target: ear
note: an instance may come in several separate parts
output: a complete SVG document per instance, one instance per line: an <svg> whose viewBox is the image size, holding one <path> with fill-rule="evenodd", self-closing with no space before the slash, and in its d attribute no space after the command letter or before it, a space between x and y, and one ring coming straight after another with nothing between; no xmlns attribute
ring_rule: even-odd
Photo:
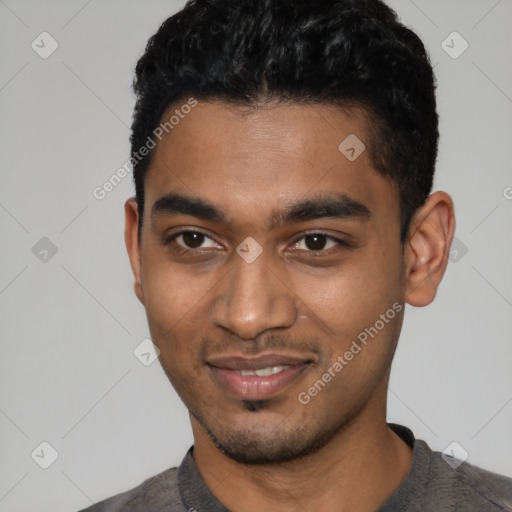
<svg viewBox="0 0 512 512"><path fill-rule="evenodd" d="M434 300L439 285L447 267L449 252L455 229L455 220L453 202L451 198L447 193L439 191L430 195L423 206L416 212L412 219L408 238L406 242L404 251L405 267L405 298L408 303L414 306L426 306Z"/></svg>
<svg viewBox="0 0 512 512"><path fill-rule="evenodd" d="M141 276L141 253L139 239L139 217L138 206L134 198L130 198L125 203L125 242L134 278L134 290L141 303L144 304L144 297Z"/></svg>

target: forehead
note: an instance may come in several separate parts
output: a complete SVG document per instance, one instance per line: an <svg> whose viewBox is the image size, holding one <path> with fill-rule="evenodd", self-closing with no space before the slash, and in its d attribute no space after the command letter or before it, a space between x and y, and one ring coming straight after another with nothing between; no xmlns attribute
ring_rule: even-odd
<svg viewBox="0 0 512 512"><path fill-rule="evenodd" d="M217 205L231 218L241 215L264 216L274 215L279 206L309 198L333 194L342 194L365 205L371 210L382 208L398 209L398 196L395 185L373 169L368 149L372 127L361 111L343 111L334 105L306 105L272 104L257 109L247 110L220 102L200 102L186 115L158 142L145 182L146 211L165 194L175 192L206 199ZM179 106L174 105L162 119L169 117Z"/></svg>

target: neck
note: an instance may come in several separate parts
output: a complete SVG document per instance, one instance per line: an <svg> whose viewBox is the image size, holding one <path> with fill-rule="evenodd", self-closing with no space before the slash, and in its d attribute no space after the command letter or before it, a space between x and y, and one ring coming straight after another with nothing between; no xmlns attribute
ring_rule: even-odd
<svg viewBox="0 0 512 512"><path fill-rule="evenodd" d="M199 424L192 418L195 441L194 460L205 483L220 502L229 509L244 512L259 512L263 509L286 511L321 510L325 512L343 512L357 510L361 512L375 512L394 493L409 471L412 461L412 449L387 426L384 414L371 414L363 411L340 431L328 444L315 453L293 461L272 465L246 465L235 462L220 452Z"/></svg>

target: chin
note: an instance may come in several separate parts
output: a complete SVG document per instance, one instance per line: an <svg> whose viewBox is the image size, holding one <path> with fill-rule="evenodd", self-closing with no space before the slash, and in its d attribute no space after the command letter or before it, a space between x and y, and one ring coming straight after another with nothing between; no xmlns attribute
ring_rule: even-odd
<svg viewBox="0 0 512 512"><path fill-rule="evenodd" d="M319 425L312 420L308 425L303 419L295 425L283 425L287 416L280 422L274 425L266 422L262 416L261 421L254 421L259 412L265 405L261 403L265 401L250 401L243 406L252 414L239 424L233 423L213 425L198 414L193 415L206 431L217 448L228 457L238 463L249 465L259 465L280 464L296 460L314 454L323 448L344 426L346 422L330 426Z"/></svg>

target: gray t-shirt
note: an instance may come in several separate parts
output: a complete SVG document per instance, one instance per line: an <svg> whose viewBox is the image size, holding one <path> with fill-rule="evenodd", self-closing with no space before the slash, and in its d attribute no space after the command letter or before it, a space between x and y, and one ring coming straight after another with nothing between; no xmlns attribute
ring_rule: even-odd
<svg viewBox="0 0 512 512"><path fill-rule="evenodd" d="M377 512L490 512L505 511L512 512L512 479L482 469L465 462L459 464L455 459L446 461L440 452L433 452L424 441L416 439L409 428L394 424L388 424L398 435L413 448L413 457L412 466L408 474L397 490ZM81 511L88 512L230 512L213 495L202 479L195 465L192 455L193 446L185 456L179 468L171 468L145 481L136 488L108 499Z"/></svg>

